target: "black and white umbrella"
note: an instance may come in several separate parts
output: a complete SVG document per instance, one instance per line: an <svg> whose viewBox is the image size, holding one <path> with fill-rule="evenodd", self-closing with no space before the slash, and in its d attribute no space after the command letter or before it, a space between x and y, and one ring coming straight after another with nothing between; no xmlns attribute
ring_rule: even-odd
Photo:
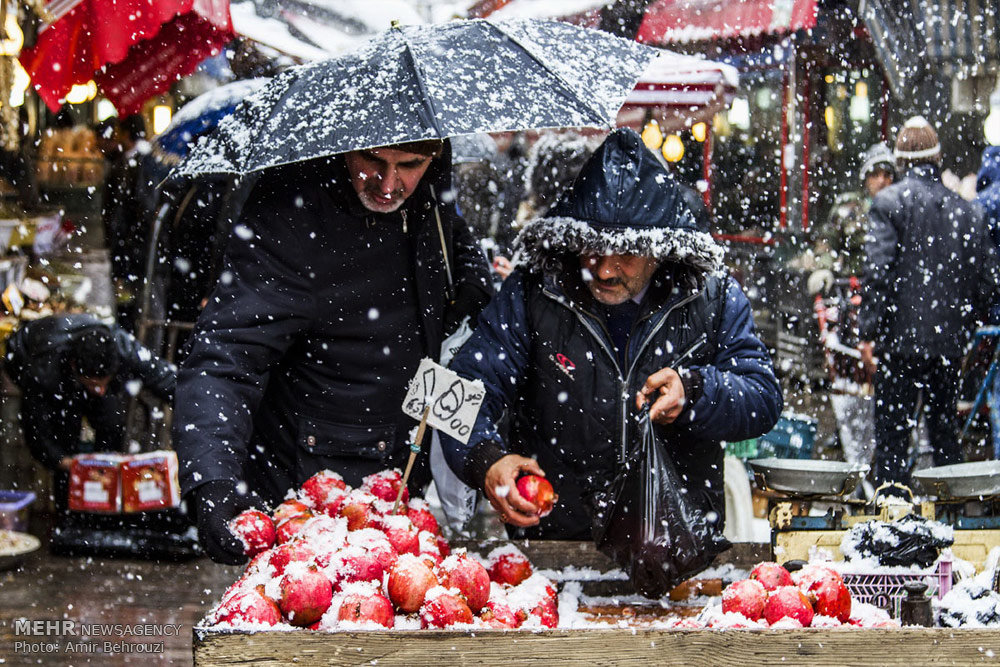
<svg viewBox="0 0 1000 667"><path fill-rule="evenodd" d="M393 27L354 52L338 58L290 68L248 98L208 136L202 138L178 167L178 175L221 173L245 174L284 164L345 152L413 141L478 133L561 127L614 127L616 114L647 64L657 55L657 50L601 32L552 21L518 19L510 20L460 20L434 25Z"/></svg>

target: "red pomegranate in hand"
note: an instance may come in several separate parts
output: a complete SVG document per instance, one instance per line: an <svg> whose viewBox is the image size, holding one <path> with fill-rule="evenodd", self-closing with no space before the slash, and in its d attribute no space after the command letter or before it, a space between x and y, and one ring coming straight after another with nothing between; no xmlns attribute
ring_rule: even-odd
<svg viewBox="0 0 1000 667"><path fill-rule="evenodd" d="M751 621L759 620L763 612L768 595L766 589L759 581L750 579L733 582L722 593L722 608L724 612L732 612L741 614Z"/></svg>
<svg viewBox="0 0 1000 667"><path fill-rule="evenodd" d="M768 592L773 591L780 587L794 585L791 574L783 567L774 562L761 562L754 567L749 576L750 580L756 580L760 582Z"/></svg>
<svg viewBox="0 0 1000 667"><path fill-rule="evenodd" d="M804 627L808 627L811 623L814 615L814 611L809 601L803 593L795 586L782 586L771 592L763 608L763 615L769 625L773 625L785 617L789 617L800 623Z"/></svg>
<svg viewBox="0 0 1000 667"><path fill-rule="evenodd" d="M272 519L265 513L251 509L243 512L232 519L229 523L229 529L243 543L245 555L252 557L268 549L275 544L276 532Z"/></svg>
<svg viewBox="0 0 1000 667"><path fill-rule="evenodd" d="M526 475L519 478L516 483L518 493L526 500L538 508L538 516L543 517L549 514L552 510L557 498L550 482L544 478L536 475Z"/></svg>
<svg viewBox="0 0 1000 667"><path fill-rule="evenodd" d="M289 568L281 579L280 586L281 596L279 607L292 625L306 627L318 621L330 606L332 599L332 585L329 579L313 565L303 568L299 566L293 571Z"/></svg>
<svg viewBox="0 0 1000 667"><path fill-rule="evenodd" d="M427 564L421 559L411 554L401 554L391 570L387 584L387 591L390 599L399 611L406 613L412 613L418 611L423 603L428 590L438 585L438 579Z"/></svg>

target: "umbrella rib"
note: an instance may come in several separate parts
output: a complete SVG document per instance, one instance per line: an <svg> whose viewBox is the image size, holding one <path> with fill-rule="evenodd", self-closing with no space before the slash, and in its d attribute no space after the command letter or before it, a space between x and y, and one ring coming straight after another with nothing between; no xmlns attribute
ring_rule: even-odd
<svg viewBox="0 0 1000 667"><path fill-rule="evenodd" d="M430 115L430 119L434 130L440 139L445 139L446 135L439 124L437 111L430 96L422 71L413 48L403 32L402 28L395 28L398 32L403 42L412 65L420 93L426 107Z"/></svg>
<svg viewBox="0 0 1000 667"><path fill-rule="evenodd" d="M532 50L528 48L517 38L492 21L488 20L483 20L519 47L541 67L555 78L561 85L569 98L579 100L584 108L591 112L598 120L600 124L613 130L615 125L607 121L602 111L596 109L573 88L571 84L558 73L553 70L535 54Z"/></svg>

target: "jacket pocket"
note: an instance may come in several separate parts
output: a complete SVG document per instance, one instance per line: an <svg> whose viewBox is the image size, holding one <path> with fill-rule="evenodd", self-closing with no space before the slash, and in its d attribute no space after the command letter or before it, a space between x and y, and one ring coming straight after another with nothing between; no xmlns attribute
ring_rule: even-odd
<svg viewBox="0 0 1000 667"><path fill-rule="evenodd" d="M380 468L391 453L395 439L396 426L392 424L374 424L368 425L346 424L308 418L301 418L299 425L296 447L296 476L300 482L320 470L330 469L343 474L345 478L354 477L351 473L366 470L365 475Z"/></svg>

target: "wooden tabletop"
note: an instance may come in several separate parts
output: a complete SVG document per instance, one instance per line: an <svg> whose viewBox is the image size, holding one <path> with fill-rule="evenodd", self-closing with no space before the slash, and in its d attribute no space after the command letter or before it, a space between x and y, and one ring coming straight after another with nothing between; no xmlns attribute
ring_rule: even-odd
<svg viewBox="0 0 1000 667"><path fill-rule="evenodd" d="M184 665L192 663L192 628L240 572L240 568L217 565L205 558L183 563L162 563L122 560L53 557L41 550L28 558L20 569L0 572L0 655L4 666L28 664L159 664ZM19 619L30 621L72 621L73 625L48 626L36 623L29 625ZM37 629L40 634L27 634Z"/></svg>

